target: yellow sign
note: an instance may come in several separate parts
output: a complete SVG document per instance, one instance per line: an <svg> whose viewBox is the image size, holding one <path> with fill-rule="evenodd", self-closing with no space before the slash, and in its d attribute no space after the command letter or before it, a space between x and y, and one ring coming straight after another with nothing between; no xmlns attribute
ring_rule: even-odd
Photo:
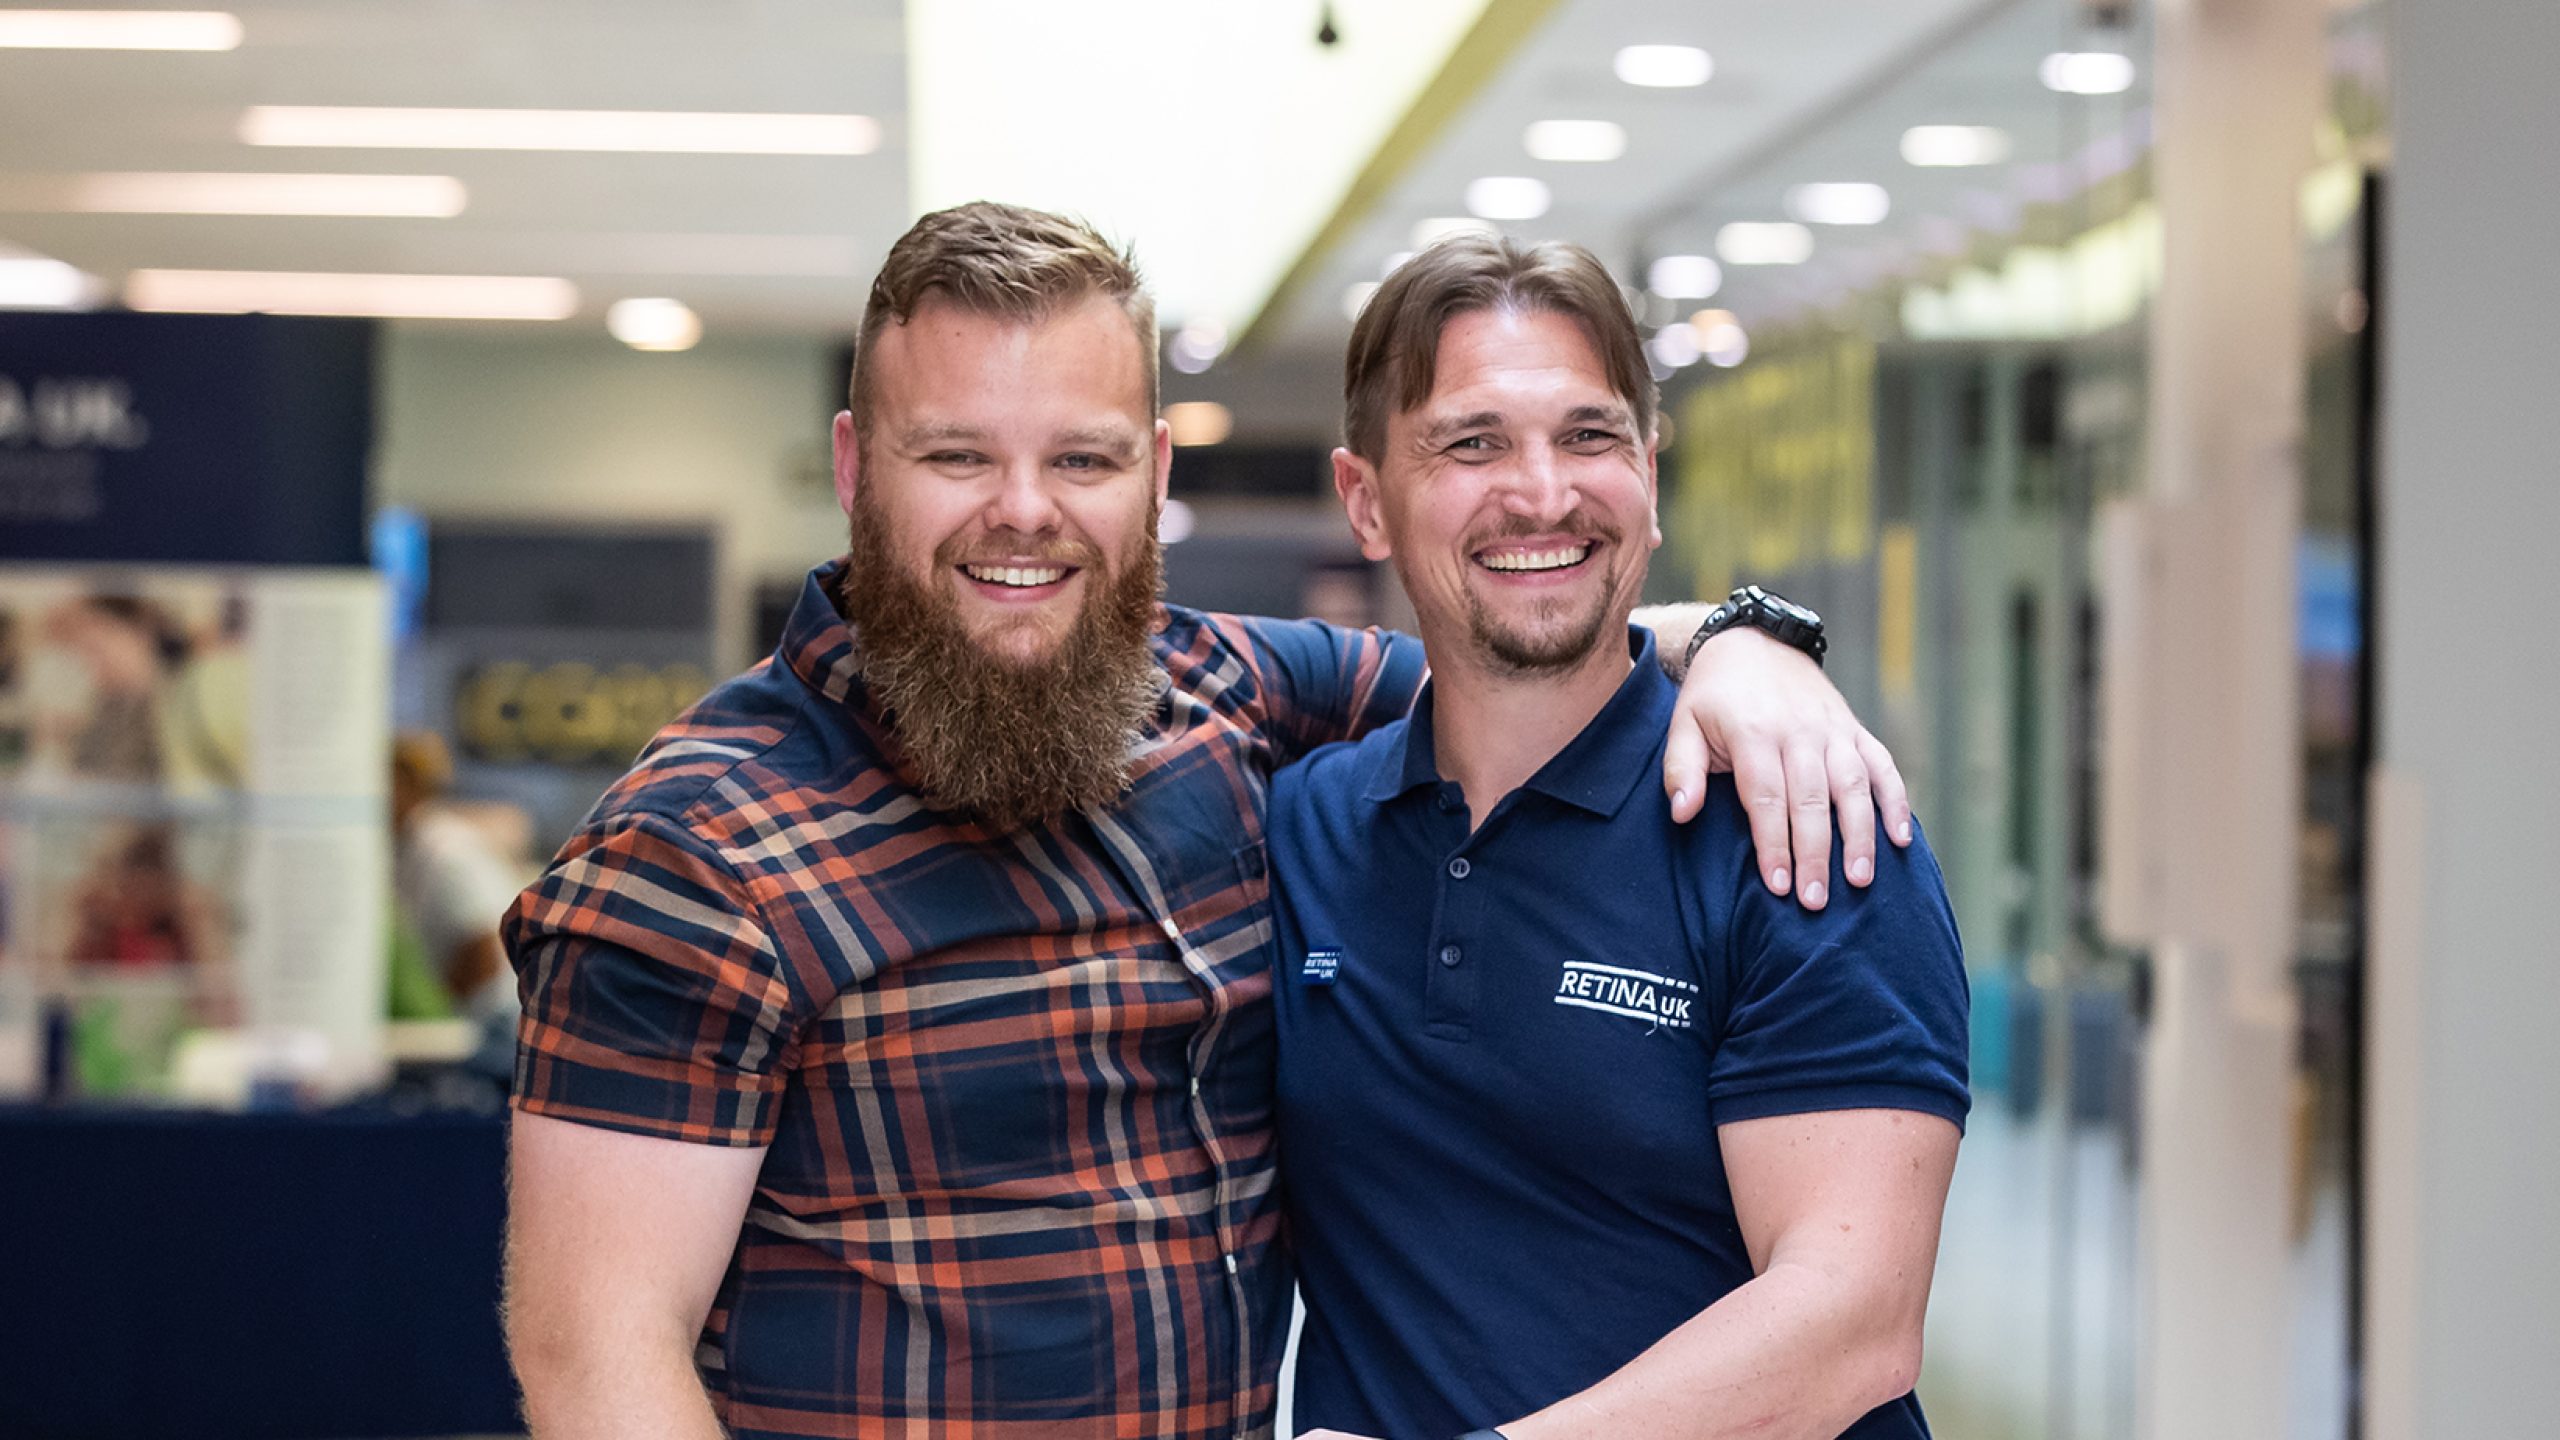
<svg viewBox="0 0 2560 1440"><path fill-rule="evenodd" d="M476 759L497 762L537 761L566 765L625 764L667 723L708 689L709 678L697 665L679 664L655 667L624 663L607 671L579 662L561 662L539 668L520 662L500 662L475 669L461 681L455 700L456 730L464 751Z"/></svg>
<svg viewBox="0 0 2560 1440"><path fill-rule="evenodd" d="M1807 563L1860 561L1873 552L1874 345L1862 339L1844 338L1753 364L1742 373L1693 395L1681 413L1677 498L1670 508L1673 531L1694 561L1696 594L1719 597L1742 580L1774 582Z"/></svg>

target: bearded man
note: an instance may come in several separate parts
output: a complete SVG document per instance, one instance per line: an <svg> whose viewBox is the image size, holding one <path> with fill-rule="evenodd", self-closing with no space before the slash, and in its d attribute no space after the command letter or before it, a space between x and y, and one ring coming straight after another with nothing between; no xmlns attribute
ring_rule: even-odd
<svg viewBox="0 0 2560 1440"><path fill-rule="evenodd" d="M1127 256L1060 217L983 203L924 217L891 251L871 292L834 455L852 553L812 574L773 659L720 687L657 738L510 913L505 932L524 998L511 1161L508 1334L534 1431L545 1438L675 1436L1250 1437L1268 1433L1290 1287L1276 1248L1265 787L1278 766L1403 714L1422 679L1416 641L1319 625L1203 614L1158 603L1155 522L1169 476L1170 431L1157 417L1155 318ZM1797 854L1827 858L1829 792L1850 796L1850 844L1873 847L1869 784L1891 828L1904 816L1898 777L1810 663L1763 638L1711 646L1669 783L1695 808L1711 741L1752 759L1770 802L1772 873L1789 867L1787 811L1798 801ZM1805 904L1819 902L1821 873L1797 862Z"/></svg>

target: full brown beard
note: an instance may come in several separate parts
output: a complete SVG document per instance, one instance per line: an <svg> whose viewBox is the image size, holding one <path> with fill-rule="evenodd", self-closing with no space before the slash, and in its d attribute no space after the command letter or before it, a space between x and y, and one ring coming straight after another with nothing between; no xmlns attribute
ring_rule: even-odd
<svg viewBox="0 0 2560 1440"><path fill-rule="evenodd" d="M1089 585L1071 628L1050 656L1026 662L990 653L970 634L949 591L919 581L892 554L884 518L858 495L852 516L850 556L840 584L842 610L857 638L864 678L897 741L907 773L932 802L1004 829L1118 799L1128 788L1131 747L1160 696L1160 674L1148 642L1158 610L1162 566L1151 523L1113 573L1105 573L1090 546L1071 552L1052 545L1050 557L1084 566ZM938 574L967 559L966 546L947 541L933 559Z"/></svg>

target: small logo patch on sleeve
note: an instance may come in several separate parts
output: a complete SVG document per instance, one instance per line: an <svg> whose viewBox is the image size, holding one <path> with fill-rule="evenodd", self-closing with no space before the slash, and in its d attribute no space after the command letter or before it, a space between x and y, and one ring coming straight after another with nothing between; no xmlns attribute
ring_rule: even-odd
<svg viewBox="0 0 2560 1440"><path fill-rule="evenodd" d="M1336 983L1343 955L1340 949L1309 949L1304 958L1301 970L1302 983L1309 986L1331 986Z"/></svg>

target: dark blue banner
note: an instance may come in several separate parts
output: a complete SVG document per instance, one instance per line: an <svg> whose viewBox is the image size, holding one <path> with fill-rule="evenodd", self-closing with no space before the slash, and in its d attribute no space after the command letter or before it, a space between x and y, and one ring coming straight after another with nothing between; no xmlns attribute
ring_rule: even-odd
<svg viewBox="0 0 2560 1440"><path fill-rule="evenodd" d="M0 313L0 560L365 565L366 463L371 442L373 326L365 321L262 316Z"/></svg>

